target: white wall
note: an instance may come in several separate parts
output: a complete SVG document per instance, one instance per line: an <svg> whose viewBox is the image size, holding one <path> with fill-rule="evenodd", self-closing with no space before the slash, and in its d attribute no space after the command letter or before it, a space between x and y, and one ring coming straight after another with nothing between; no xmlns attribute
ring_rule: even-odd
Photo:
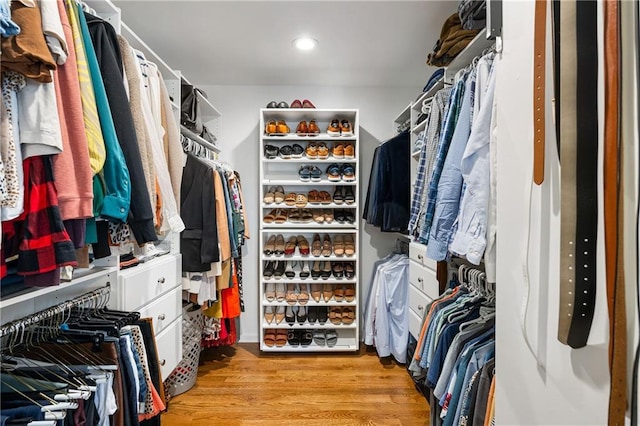
<svg viewBox="0 0 640 426"><path fill-rule="evenodd" d="M290 103L295 99L310 99L317 108L360 108L360 169L358 173L361 184L360 198L364 204L374 149L379 143L392 135L392 121L409 102L414 100L421 88L396 87L392 88L370 87L275 86L201 86L222 114L219 125L220 142L224 151L222 159L228 161L240 173L246 203L249 207L249 215L251 238L243 250L243 286L246 311L240 316L240 342L258 342L260 303L261 297L258 293L259 280L258 273L260 248L258 244L260 215L259 184L259 162L262 155L259 140L259 110L272 100ZM367 293L373 263L393 250L396 238L394 234L384 234L361 221L361 249L360 258L361 296ZM291 127L298 123L288 123Z"/></svg>
<svg viewBox="0 0 640 426"><path fill-rule="evenodd" d="M603 263L598 264L597 306L588 346L580 349L572 349L559 343L557 339L559 288L559 205L559 169L551 111L547 109L546 177L543 186L532 188L531 225L528 221L529 190L532 177L532 90L534 2L503 2L504 49L498 70L498 198L497 353L496 424L504 425L606 425L609 391L606 295ZM526 244L530 226L530 252L528 258L530 277L530 301L526 324L535 356L528 350L521 328L522 300L528 289L522 267L526 264ZM551 77L547 81L547 98L553 97ZM552 76L551 61L549 55L547 76ZM603 251L601 246L597 258L602 261ZM549 37L546 45L551 46Z"/></svg>

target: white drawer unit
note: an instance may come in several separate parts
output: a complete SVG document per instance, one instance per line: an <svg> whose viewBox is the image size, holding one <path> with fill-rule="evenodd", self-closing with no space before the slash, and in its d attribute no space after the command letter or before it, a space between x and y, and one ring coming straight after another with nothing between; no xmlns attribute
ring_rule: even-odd
<svg viewBox="0 0 640 426"><path fill-rule="evenodd" d="M408 315L409 313L409 330L411 334L414 338L418 339L420 334L422 322L422 317L418 316L414 311L410 309Z"/></svg>
<svg viewBox="0 0 640 426"><path fill-rule="evenodd" d="M121 271L118 278L118 290L117 294L120 309L132 311L140 309L151 301L175 288L180 282L181 267L179 263L181 259L180 255L165 255L152 260L144 264L128 270Z"/></svg>
<svg viewBox="0 0 640 426"><path fill-rule="evenodd" d="M414 261L420 265L428 268L436 272L437 270L437 262L431 259L427 258L426 253L426 246L422 244L414 242L410 242L409 253L410 259Z"/></svg>
<svg viewBox="0 0 640 426"><path fill-rule="evenodd" d="M414 311L421 318L425 315L427 308L428 304L433 300L430 298L413 285L411 284L409 287L409 305L410 309Z"/></svg>
<svg viewBox="0 0 640 426"><path fill-rule="evenodd" d="M410 281L414 286L431 299L436 299L439 295L439 285L435 271L420 265L413 261L410 261Z"/></svg>
<svg viewBox="0 0 640 426"><path fill-rule="evenodd" d="M154 330L156 334L160 334L165 328L180 316L182 312L181 299L181 286L177 286L172 290L143 308L139 310L142 318L152 318Z"/></svg>
<svg viewBox="0 0 640 426"><path fill-rule="evenodd" d="M158 350L158 357L161 370L162 379L164 380L168 377L178 364L182 357L182 321L180 317L166 327L162 332L158 333L156 332L156 339Z"/></svg>

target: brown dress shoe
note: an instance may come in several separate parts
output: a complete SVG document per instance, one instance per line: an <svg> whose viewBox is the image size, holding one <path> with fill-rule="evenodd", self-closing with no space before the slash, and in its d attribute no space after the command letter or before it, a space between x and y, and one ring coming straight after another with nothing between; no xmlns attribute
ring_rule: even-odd
<svg viewBox="0 0 640 426"><path fill-rule="evenodd" d="M306 121L302 120L304 121L300 121L296 129L296 133L298 134L305 135L308 133L308 129Z"/></svg>
<svg viewBox="0 0 640 426"><path fill-rule="evenodd" d="M320 132L320 130L318 126L317 125L315 120L311 120L309 123L307 130L309 134L319 134Z"/></svg>

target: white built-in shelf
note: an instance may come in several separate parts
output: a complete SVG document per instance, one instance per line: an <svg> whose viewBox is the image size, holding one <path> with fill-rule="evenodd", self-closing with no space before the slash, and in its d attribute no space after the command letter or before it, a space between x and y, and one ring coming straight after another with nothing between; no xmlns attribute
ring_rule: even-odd
<svg viewBox="0 0 640 426"><path fill-rule="evenodd" d="M210 121L219 118L221 114L208 98L203 95L200 91L196 91L200 109L202 120L205 124ZM186 84L191 84L183 75L182 79ZM195 88L199 88L198 87L194 85Z"/></svg>
<svg viewBox="0 0 640 426"><path fill-rule="evenodd" d="M428 91L422 93L422 94L412 105L412 109L415 111L422 111L423 102L428 99L430 99L440 90L444 87L444 78L440 78Z"/></svg>
<svg viewBox="0 0 640 426"><path fill-rule="evenodd" d="M299 208L312 209L354 209L358 207L355 203L351 204L337 204L333 203L327 204L308 204L302 207L292 206L288 206L283 203L279 204L264 204L263 202L262 207L264 209L272 209L276 208L285 209L295 209Z"/></svg>
<svg viewBox="0 0 640 426"><path fill-rule="evenodd" d="M263 281L266 283L273 283L294 284L298 283L303 284L354 284L358 281L355 277L351 279L341 278L343 279L331 277L327 279L315 278L300 278L297 272L295 278L288 278L284 277L280 279L274 278L269 278L263 277ZM282 302L265 302L264 305L278 305ZM322 305L322 303L318 303L318 305Z"/></svg>
<svg viewBox="0 0 640 426"><path fill-rule="evenodd" d="M331 157L327 159L321 159L323 160L315 159L311 159L304 157L300 158L296 158L286 159L281 158L269 159L263 159L264 163L269 163L284 164L291 163L308 163L309 165L320 164L327 164L336 163L340 164L345 163L356 163L356 159L338 159Z"/></svg>
<svg viewBox="0 0 640 426"><path fill-rule="evenodd" d="M427 127L426 126L428 120L426 119L424 119L421 123L414 127L413 127L412 131L414 134L418 134Z"/></svg>
<svg viewBox="0 0 640 426"><path fill-rule="evenodd" d="M287 133L289 134L267 135L263 135L263 140L268 141L291 141L293 140L301 142L320 142L343 141L354 141L358 138L355 136L332 136L327 133L321 133L316 136L301 136L295 133Z"/></svg>
<svg viewBox="0 0 640 426"><path fill-rule="evenodd" d="M214 152L219 153L221 152L221 149L217 146L206 140L189 129L181 124L181 133L185 136L195 141L201 145L209 149Z"/></svg>
<svg viewBox="0 0 640 426"><path fill-rule="evenodd" d="M307 346L291 346L287 344L281 347L269 347L263 344L261 350L265 352L281 353L282 352L298 352L302 353L311 352L337 352L356 351L358 347L355 337L350 339L351 343L341 343L339 337L337 346L332 347L315 345L315 342ZM271 329L275 327L267 327Z"/></svg>
<svg viewBox="0 0 640 426"><path fill-rule="evenodd" d="M357 261L357 253L352 256L339 256L333 255L326 257L322 256L316 257L310 255L306 256L298 255L282 255L278 256L270 255L262 255L261 259L264 261L342 261L346 262L351 261Z"/></svg>
<svg viewBox="0 0 640 426"><path fill-rule="evenodd" d="M347 223L341 224L334 220L333 222L328 224L324 222L318 223L314 221L301 223L302 222L291 222L287 221L283 223L262 223L262 229L272 229L293 228L297 228L303 226L308 229L318 230L322 229L327 230L327 233L333 229L356 229L356 224L351 224Z"/></svg>
<svg viewBox="0 0 640 426"><path fill-rule="evenodd" d="M405 122L410 119L410 113L412 105L413 104L408 104L396 117L393 121L396 124L401 124Z"/></svg>
<svg viewBox="0 0 640 426"><path fill-rule="evenodd" d="M305 182L295 179L288 179L284 177L274 176L271 178L262 180L263 185L279 185L283 186L288 185L302 185L306 186L331 185L339 185L344 186L357 184L357 180L349 182L343 181L330 181L326 178L319 181L309 181Z"/></svg>
<svg viewBox="0 0 640 426"><path fill-rule="evenodd" d="M276 324L275 320L270 324L263 319L262 324L263 328L282 329L311 329L309 328L318 329L352 329L357 327L356 321L350 324L332 324L329 319L325 324L320 324L317 322L313 324L306 322L301 326L297 321L294 325L289 325L284 319L280 324Z"/></svg>
<svg viewBox="0 0 640 426"><path fill-rule="evenodd" d="M484 50L491 47L495 42L495 40L487 39L486 36L486 32L483 28L476 36L452 61L445 69L445 73L444 78L445 82L450 84L453 83L455 75L458 71L468 66L476 56L480 56Z"/></svg>
<svg viewBox="0 0 640 426"><path fill-rule="evenodd" d="M163 77L164 80L180 80L180 75L173 69L161 58L137 35L124 23L121 23L122 31L121 35L126 39L133 48L143 53L147 60L155 63Z"/></svg>
<svg viewBox="0 0 640 426"><path fill-rule="evenodd" d="M330 300L328 303L323 301L317 302L311 298L310 298L308 303L305 305L301 305L297 303L294 305L290 305L285 301L279 302L275 301L273 302L269 302L263 299L262 306L271 306L275 307L280 306L294 306L329 307L342 307L340 306L349 307L356 306L355 300L351 302L341 301L343 302L338 302L334 300Z"/></svg>
<svg viewBox="0 0 640 426"><path fill-rule="evenodd" d="M412 156L413 159L418 160L420 156L421 151L415 151L417 152L412 152L411 156Z"/></svg>

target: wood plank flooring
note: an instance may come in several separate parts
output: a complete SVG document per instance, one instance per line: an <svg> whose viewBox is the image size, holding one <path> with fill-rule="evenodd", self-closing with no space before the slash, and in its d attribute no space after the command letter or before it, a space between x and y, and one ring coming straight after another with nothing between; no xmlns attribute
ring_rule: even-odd
<svg viewBox="0 0 640 426"><path fill-rule="evenodd" d="M429 425L429 410L426 400L414 387L405 367L387 359L381 360L374 351L362 350L356 354L259 354L258 344L239 344L234 347L207 349L201 355L197 383L192 389L171 399L168 412L162 415L162 426L203 425L379 425Z"/></svg>

